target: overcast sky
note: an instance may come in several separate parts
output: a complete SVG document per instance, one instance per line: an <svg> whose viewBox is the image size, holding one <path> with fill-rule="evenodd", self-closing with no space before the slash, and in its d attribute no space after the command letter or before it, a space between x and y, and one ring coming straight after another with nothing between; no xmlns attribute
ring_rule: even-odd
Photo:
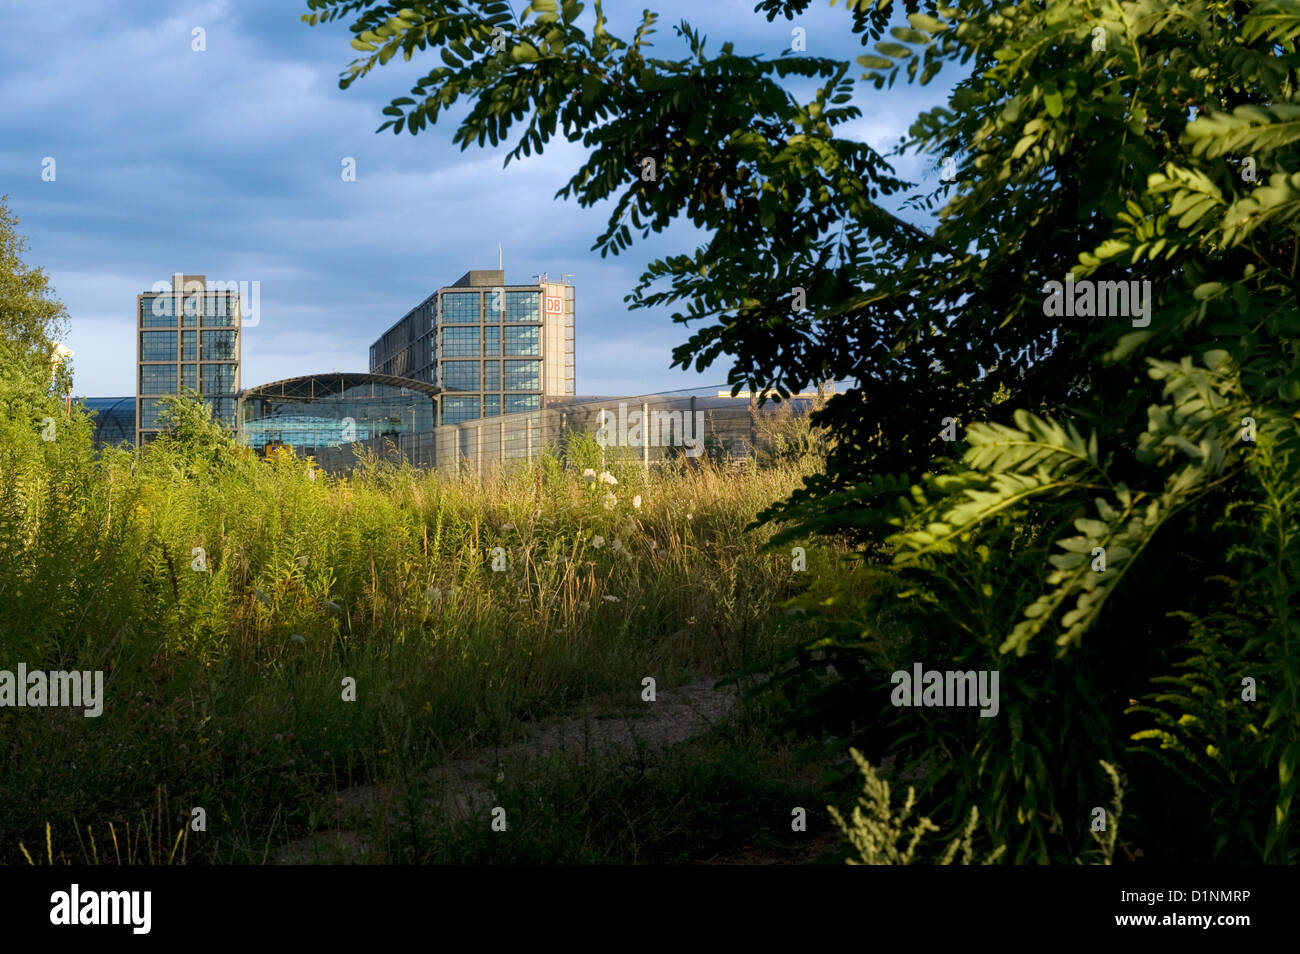
<svg viewBox="0 0 1300 954"><path fill-rule="evenodd" d="M396 58L344 92L337 76L354 57L346 21L311 27L300 22L306 0L0 0L0 185L28 240L27 264L45 268L69 312L78 396L134 395L134 297L177 272L261 283L259 323L244 332L244 387L314 371L367 370L369 343L416 304L469 269L495 268L500 241L508 283L526 283L539 273L573 274L577 290L577 392L630 394L723 383L728 367L716 364L702 374L669 369L672 348L691 333L664 311L628 311L623 300L650 259L694 248L697 236L683 224L605 260L589 249L606 224L607 210L552 198L583 160L581 146L562 142L502 169L507 147L463 151L451 145L452 122L411 135L376 134L385 105L441 60L427 50L408 63ZM848 31L845 8L817 0L799 20L769 22L745 0L607 0L612 33L630 40L643 6L661 14L652 55L677 56L684 47L672 27L684 19L709 36L709 51L732 39L739 53L775 57L790 46L792 26L806 29L808 52L849 59L865 51ZM928 86L881 91L859 83L861 118L838 133L889 151L920 111L941 102L948 84L943 74ZM898 174L915 182L937 177L932 162L908 158L895 164ZM356 182L340 176L344 156L356 160ZM194 28L205 30L206 51L192 50ZM41 179L45 157L54 158L55 181Z"/></svg>

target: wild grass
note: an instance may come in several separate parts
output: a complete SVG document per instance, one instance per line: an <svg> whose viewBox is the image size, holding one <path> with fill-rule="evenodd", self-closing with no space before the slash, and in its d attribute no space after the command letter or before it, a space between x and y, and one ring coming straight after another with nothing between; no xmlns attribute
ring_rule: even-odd
<svg viewBox="0 0 1300 954"><path fill-rule="evenodd" d="M632 461L606 461L616 485L582 476L582 467L551 457L477 480L370 462L348 478L332 478L300 459L211 458L162 441L140 452L107 451L96 459L85 446L41 447L44 458L0 469L0 535L7 541L0 567L0 669L104 670L104 714L86 719L80 709L0 708L0 862L26 862L24 845L54 844L50 858L115 859L103 846L148 812L153 817L132 857L158 862L181 857L171 845L179 830L188 861L263 861L274 846L312 829L320 796L349 786L410 776L468 748L504 742L531 721L563 712L587 697L638 700L645 675L668 687L697 673L722 675L760 662L792 638L773 623L796 584L789 557L762 550L768 532L743 532L758 511L792 491L816 463L805 456L743 471L706 462L643 470ZM206 810L206 832L189 830L195 806ZM355 680L355 701L344 701L346 679Z"/></svg>

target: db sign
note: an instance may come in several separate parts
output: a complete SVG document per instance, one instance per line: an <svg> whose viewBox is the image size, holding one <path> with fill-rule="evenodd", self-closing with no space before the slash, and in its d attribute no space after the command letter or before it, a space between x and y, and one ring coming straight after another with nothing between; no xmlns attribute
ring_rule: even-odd
<svg viewBox="0 0 1300 954"><path fill-rule="evenodd" d="M549 315L554 314L558 315L563 313L563 302L562 298L555 296L545 296L545 313Z"/></svg>

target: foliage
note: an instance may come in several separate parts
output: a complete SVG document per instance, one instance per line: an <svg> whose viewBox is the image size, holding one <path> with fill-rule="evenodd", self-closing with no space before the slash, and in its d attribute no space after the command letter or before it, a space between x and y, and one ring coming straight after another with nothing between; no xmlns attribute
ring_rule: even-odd
<svg viewBox="0 0 1300 954"><path fill-rule="evenodd" d="M212 409L196 391L183 388L179 394L162 396L161 400L162 408L159 419L163 429L158 438L166 446L175 450L179 456L195 466L228 467L237 460L249 456L240 450L233 435L216 420Z"/></svg>
<svg viewBox="0 0 1300 954"><path fill-rule="evenodd" d="M1091 833L1097 844L1104 865L1112 865L1118 837L1119 824L1122 816L1124 784L1116 767L1102 760L1101 764L1112 784L1113 796L1110 810L1106 814L1106 824L1103 830L1092 829Z"/></svg>
<svg viewBox="0 0 1300 954"><path fill-rule="evenodd" d="M681 216L707 235L700 248L650 263L629 300L633 307L680 305L679 322L706 322L673 355L682 368L733 359L732 386L786 393L831 377L855 382L818 416L835 439L824 472L762 517L794 520L787 532L860 542L864 558L894 566L894 580L868 594L864 612L835 625L836 605L818 607L834 634L806 645L787 675L807 682L829 656L844 668L832 694L880 712L881 666L919 651L1004 672L1004 716L974 727L941 710L898 713L877 743L940 766L925 782L958 821L976 800L985 826L1018 860L1067 861L1079 855L1103 760L1128 770L1134 834L1165 860L1208 860L1225 848L1260 861L1294 860L1299 849L1291 808L1300 744L1296 635L1293 489L1300 481L1300 379L1298 89L1300 10L1293 2L1058 0L1009 6L978 0L908 4L905 25L889 1L848 3L850 30L872 49L857 60L877 90L960 69L947 104L919 115L899 152L951 158L952 180L915 186L895 178L887 157L835 132L862 114L848 63L788 51L774 60L739 55L729 42L712 55L689 23L678 26L690 56L674 61L644 55L657 18L647 11L631 41L610 36L599 2L589 31L580 26L582 3L535 0L517 22L504 2L432 3L413 9L358 0L308 0L313 24L358 12L353 46L368 54L344 73L344 88L399 51L439 47L443 63L387 108L384 128L417 133L463 97L470 102L454 141L498 144L524 124L507 162L562 136L587 147L587 159L558 196L614 206L596 249L617 253ZM1126 764L1128 735L1124 705L1191 658L1182 690L1158 697L1160 744L1239 811L1228 821L1197 801L1190 816L1162 811L1171 778ZM1148 308L1052 314L1044 293L1068 276L1119 307L1118 282L1136 282ZM1268 717L1246 716L1234 700L1240 678L1259 671ZM822 729L839 743L867 732L859 723L827 721L844 707L818 704ZM902 220L889 204L939 213L932 235ZM760 0L767 19L802 13L809 0ZM1229 790L1244 773L1263 781L1249 801L1232 801ZM782 84L802 77L821 84L805 103ZM1225 775L1218 760L1230 748L1241 769ZM908 635L877 633L891 617ZM955 443L942 436L949 418L961 429Z"/></svg>
<svg viewBox="0 0 1300 954"><path fill-rule="evenodd" d="M642 677L652 672L665 692L690 673L721 673L769 656L778 637L767 623L791 590L788 567L762 551L763 537L742 532L760 509L791 491L814 465L765 469L739 478L707 466L652 471L613 462L615 505L608 510L579 473L548 460L486 477L453 478L378 461L348 478L332 478L291 453L264 462L237 454L221 465L212 456L229 442L200 404L180 401L171 433L134 452L111 448L94 456L81 412L20 471L1 463L0 657L38 669L103 670L103 716L94 719L68 708L1 708L0 862L24 862L22 844L33 857L116 858L107 842L116 830L122 858L167 860L193 805L206 807L210 833L181 844L191 862L263 862L287 842L312 832L341 789L424 777L457 751L507 741L519 727L590 699L637 698ZM356 678L356 704L340 702L343 677ZM141 805L153 805L158 785L168 792L140 827ZM496 547L505 550L505 569L492 569Z"/></svg>
<svg viewBox="0 0 1300 954"><path fill-rule="evenodd" d="M917 847L926 834L941 830L927 816L917 819L908 834L904 829L915 805L915 789L909 787L905 804L896 815L891 805L891 792L889 783L881 778L861 753L854 748L851 753L864 778L863 793L853 811L850 825L833 805L827 807L832 818L859 854L859 858L846 860L850 865L907 865L915 863ZM978 810L973 806L965 829L951 840L936 863L949 866L961 851L961 864L970 865L973 854L972 840L978 821ZM995 864L1005 852L1005 846L999 846L987 855L982 864ZM902 843L904 837L908 838L905 848Z"/></svg>
<svg viewBox="0 0 1300 954"><path fill-rule="evenodd" d="M66 328L66 310L53 294L48 275L41 269L28 266L21 260L27 243L16 231L18 221L7 205L7 196L0 196L0 457L11 466L31 465L42 455L66 418L61 398L71 389L71 370L68 360L55 361L55 349Z"/></svg>

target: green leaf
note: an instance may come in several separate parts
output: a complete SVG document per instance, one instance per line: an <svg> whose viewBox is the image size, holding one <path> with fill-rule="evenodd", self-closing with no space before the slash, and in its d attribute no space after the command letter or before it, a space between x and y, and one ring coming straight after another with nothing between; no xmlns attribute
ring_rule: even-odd
<svg viewBox="0 0 1300 954"><path fill-rule="evenodd" d="M909 48L898 43L888 42L879 42L873 45L875 49L886 56L896 59L905 59L913 56L912 52Z"/></svg>
<svg viewBox="0 0 1300 954"><path fill-rule="evenodd" d="M916 29L925 31L932 35L941 32L947 28L947 24L943 21L928 15L921 13L913 13L906 18Z"/></svg>
<svg viewBox="0 0 1300 954"><path fill-rule="evenodd" d="M537 61L540 56L537 49L532 45L526 42L518 42L511 49L511 58L518 63L529 63Z"/></svg>
<svg viewBox="0 0 1300 954"><path fill-rule="evenodd" d="M856 57L856 62L863 67L870 69L888 69L894 66L893 60L882 57L867 54Z"/></svg>

